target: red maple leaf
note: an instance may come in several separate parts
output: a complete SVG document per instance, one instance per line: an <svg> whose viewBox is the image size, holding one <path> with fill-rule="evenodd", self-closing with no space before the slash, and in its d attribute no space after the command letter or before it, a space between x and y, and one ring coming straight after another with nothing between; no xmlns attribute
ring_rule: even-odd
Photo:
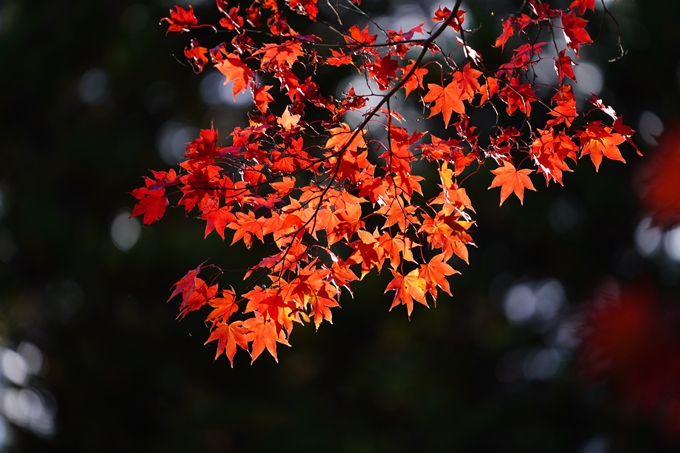
<svg viewBox="0 0 680 453"><path fill-rule="evenodd" d="M143 215L143 223L147 225L160 219L164 214L169 201L165 194L165 188L161 188L156 190L150 190L145 187L135 189L130 193L140 201L134 206L131 216L132 217Z"/></svg>
<svg viewBox="0 0 680 453"><path fill-rule="evenodd" d="M578 58L579 54L579 49L582 44L588 44L593 42L587 31L584 29L588 21L577 16L576 16L573 11L562 17L562 21L563 31L565 35L567 46L575 51Z"/></svg>
<svg viewBox="0 0 680 453"><path fill-rule="evenodd" d="M193 278L193 285L190 289L182 291L183 299L180 305L180 311L179 318L184 318L188 313L199 309L205 305L216 296L218 287L217 284L210 286L203 280L200 278L195 278L195 281Z"/></svg>
<svg viewBox="0 0 680 453"><path fill-rule="evenodd" d="M333 66L339 67L343 65L354 65L352 55L343 53L344 52L336 50L331 48L332 57L327 58L326 62Z"/></svg>
<svg viewBox="0 0 680 453"><path fill-rule="evenodd" d="M509 38L515 34L515 32L519 33L525 28L530 25L533 21L527 14L522 14L518 17L516 16L512 16L502 22L503 32L496 40L493 47L501 47L503 48Z"/></svg>
<svg viewBox="0 0 680 453"><path fill-rule="evenodd" d="M245 22L243 18L239 14L240 6L231 7L227 12L223 7L219 7L222 0L218 0L217 4L219 9L226 17L220 19L219 24L229 30L236 30L244 26ZM226 8L226 1L224 5Z"/></svg>
<svg viewBox="0 0 680 453"><path fill-rule="evenodd" d="M566 49L561 49L558 58L555 58L555 70L557 73L557 83L562 84L562 80L566 77L568 77L576 83L576 76L572 67L575 63L573 61L569 56L565 55Z"/></svg>
<svg viewBox="0 0 680 453"><path fill-rule="evenodd" d="M207 237L214 229L224 241L225 238L224 233L225 227L230 223L237 220L237 219L233 212L233 208L230 206L223 206L219 208L210 209L202 214L201 218L207 220L204 238Z"/></svg>
<svg viewBox="0 0 680 453"><path fill-rule="evenodd" d="M208 55L208 49L199 45L198 39L193 38L190 43L190 47L184 49L185 57L189 59L193 63L196 73L201 73L205 65L209 62Z"/></svg>
<svg viewBox="0 0 680 453"><path fill-rule="evenodd" d="M189 10L185 10L182 6L177 5L170 9L170 17L165 17L160 20L160 24L165 21L169 23L169 27L166 33L173 32L189 32L191 28L195 27L198 23L198 21L194 14L193 7L189 6Z"/></svg>
<svg viewBox="0 0 680 453"><path fill-rule="evenodd" d="M452 11L446 7L442 8L440 5L435 12L432 20L436 22L443 22L451 15ZM456 18L447 25L451 27L456 31L460 31L460 25L462 25L464 21L464 16L466 11L458 9L456 12Z"/></svg>
<svg viewBox="0 0 680 453"><path fill-rule="evenodd" d="M295 11L299 14L307 16L313 21L315 21L318 13L317 0L287 0L286 4L287 3L291 10Z"/></svg>
<svg viewBox="0 0 680 453"><path fill-rule="evenodd" d="M388 88L390 79L394 79L396 76L396 71L398 68L398 61L392 58L388 55L376 60L373 65L369 69L369 74L378 85L381 90L385 90Z"/></svg>
<svg viewBox="0 0 680 453"><path fill-rule="evenodd" d="M531 84L521 82L518 77L513 77L510 81L510 83L501 89L499 95L501 99L507 104L506 111L511 116L517 109L524 113L528 118L531 113L531 103L536 101L538 98L534 92Z"/></svg>
<svg viewBox="0 0 680 453"><path fill-rule="evenodd" d="M594 11L595 7L594 8L595 0L574 0L569 6L569 8L577 12L577 14L582 16L586 11L588 9Z"/></svg>

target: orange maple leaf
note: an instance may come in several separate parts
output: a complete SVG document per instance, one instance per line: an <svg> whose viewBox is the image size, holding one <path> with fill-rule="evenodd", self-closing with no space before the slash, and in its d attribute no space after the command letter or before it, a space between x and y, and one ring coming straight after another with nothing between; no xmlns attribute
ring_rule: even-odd
<svg viewBox="0 0 680 453"><path fill-rule="evenodd" d="M406 91L405 98L414 90L418 88L418 87L423 88L423 78L429 71L425 68L416 68L410 78L403 85ZM415 64L415 60L410 60L409 64L401 69L404 76L410 72Z"/></svg>
<svg viewBox="0 0 680 453"><path fill-rule="evenodd" d="M289 131L297 127L301 117L300 115L292 115L289 110L288 105L281 116L281 117L277 118L277 122L284 130Z"/></svg>
<svg viewBox="0 0 680 453"><path fill-rule="evenodd" d="M404 276L391 268L390 270L395 278L390 282L386 288L385 293L391 290L395 290L395 296L392 304L390 310L399 304L406 305L409 318L413 310L413 299L429 308L425 297L427 286L426 280L419 275L419 270L415 269Z"/></svg>
<svg viewBox="0 0 680 453"><path fill-rule="evenodd" d="M229 82L233 80L232 91L233 96L235 100L238 94L246 90L249 82L254 77L252 70L244 63L243 63L238 55L233 53L228 53L222 60L215 63L215 67L224 75L226 76L225 85Z"/></svg>
<svg viewBox="0 0 680 453"><path fill-rule="evenodd" d="M282 44L266 44L254 54L264 54L261 59L261 67L264 68L271 65L274 67L290 68L297 61L299 57L303 55L302 43L290 40Z"/></svg>
<svg viewBox="0 0 680 453"><path fill-rule="evenodd" d="M236 321L232 323L221 322L217 324L205 344L217 340L218 344L215 359L224 351L230 362L233 369L233 358L239 345L243 350L248 350L248 342L246 337L248 330L244 325L244 321Z"/></svg>
<svg viewBox="0 0 680 453"><path fill-rule="evenodd" d="M524 188L536 191L528 175L534 171L527 169L517 170L512 163L504 160L504 166L490 171L496 175L489 188L501 187L501 197L499 207L513 191L523 205Z"/></svg>
<svg viewBox="0 0 680 453"><path fill-rule="evenodd" d="M265 319L259 312L255 312L255 317L247 319L243 324L249 331L247 335L248 342L252 341L251 360L251 364L255 361L264 350L266 348L278 364L276 346L276 342L290 346L285 337L283 330L278 330L275 323L272 319Z"/></svg>
<svg viewBox="0 0 680 453"><path fill-rule="evenodd" d="M239 307L236 301L236 296L233 287L230 291L226 289L222 290L222 297L216 297L208 301L208 303L214 310L207 316L206 321L210 321L214 323L221 322L226 322L231 316L233 314L237 312Z"/></svg>
<svg viewBox="0 0 680 453"><path fill-rule="evenodd" d="M267 92L274 86L272 85L266 85L264 86L256 87L253 92L253 98L257 108L263 113L266 113L267 108L269 103L274 101L273 97Z"/></svg>
<svg viewBox="0 0 680 453"><path fill-rule="evenodd" d="M604 157L626 163L617 146L623 143L626 139L621 135L612 131L612 127L604 126L600 121L595 121L588 124L585 130L578 135L582 145L581 156L590 154L597 171L598 171L604 155Z"/></svg>
<svg viewBox="0 0 680 453"><path fill-rule="evenodd" d="M472 68L469 62L463 69L455 72L454 75L454 81L458 83L460 88L465 94L467 98L471 99L481 89L478 79L483 73Z"/></svg>
<svg viewBox="0 0 680 453"><path fill-rule="evenodd" d="M352 138L355 132L348 124L343 122L339 127L331 128L329 130L331 136L328 140L325 146L326 149L333 149L336 151L343 149L346 145L346 150L353 152L357 150L357 148L365 148L366 144L362 132L356 133L356 137Z"/></svg>
<svg viewBox="0 0 680 453"><path fill-rule="evenodd" d="M446 263L446 255L442 253L430 259L428 263L420 265L419 275L423 277L427 283L427 289L433 297L436 305L437 293L436 287L438 286L449 295L452 296L449 284L446 277L454 274L458 274L459 272Z"/></svg>
<svg viewBox="0 0 680 453"><path fill-rule="evenodd" d="M465 114L465 108L462 100L467 98L467 96L464 97L464 92L459 86L458 82L453 81L445 87L435 84L428 84L428 92L423 99L424 102L435 102L431 109L429 118L441 112L444 119L445 127L447 127L453 111L461 114Z"/></svg>

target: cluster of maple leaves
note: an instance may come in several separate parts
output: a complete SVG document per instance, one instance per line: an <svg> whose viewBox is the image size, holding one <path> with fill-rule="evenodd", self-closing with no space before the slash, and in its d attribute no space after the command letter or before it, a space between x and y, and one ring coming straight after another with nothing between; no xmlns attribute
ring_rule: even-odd
<svg viewBox="0 0 680 453"><path fill-rule="evenodd" d="M457 0L451 9L440 6L431 21L408 30L380 29L380 36L356 25L347 26L341 17L360 11L360 0L324 5L329 10L321 13L316 0L255 0L249 4L216 0L221 17L217 26L199 23L192 8L174 7L163 21L169 25L168 32L191 32L199 28L227 34L231 39L209 49L194 37L184 52L197 73L212 64L232 83L233 95L250 91L255 108L249 115L249 126L231 130L227 144L221 144L216 128L201 130L199 138L189 143L178 170L154 171L132 195L138 200L132 214L148 224L162 218L172 196L177 196L176 205L206 222L205 236L214 231L225 240L225 229L233 232L231 244L241 241L249 248L255 240L272 244L275 250L245 273L256 282L243 295L198 277L206 265L202 264L175 283L171 298L181 295L180 318L207 305L213 309L206 318L211 332L208 342L217 341L217 356L224 352L231 362L239 347L249 352L253 362L266 348L276 360L276 343L287 344L295 323L330 321L343 292L351 292L351 284L373 271L387 266L393 277L384 292L395 291L391 308L404 304L410 317L415 303L426 305L442 291L451 294L447 277L459 272L450 265L456 256L467 263L473 207L461 181L488 165L495 176L490 188L500 187L501 204L513 193L523 202L524 189L535 190L529 175L535 171L559 185L571 162L589 154L597 169L604 157L624 162L618 147L634 134L614 111L593 95L589 112L578 109L572 86L576 81L571 54L577 57L581 46L592 42L583 15L594 8L594 0L574 0L567 9L554 9L546 2L528 0L526 10L505 19L494 49L499 53L515 34L523 41L497 70L486 68L481 53L466 44L465 13ZM316 80L323 67L351 67L378 87L379 93L358 93L352 87L340 98L324 95ZM408 128L390 101L399 96L415 98L430 118L442 116L446 138ZM312 35L301 35L288 24L288 17L297 14L311 21L322 20L338 36L335 44ZM553 60L558 82L549 101L539 97L533 66L548 58ZM469 121L472 110L491 106L499 118L492 134L483 140ZM435 193L424 193L422 176L414 173L414 163L421 161L438 174L440 182ZM449 26L457 33L455 49L445 49L437 41ZM522 116L523 127L501 126L501 119ZM354 128L345 122L347 113L359 112L363 119ZM386 130L383 139L368 133L369 122ZM557 48L556 32L564 35L567 48ZM555 49L552 58L540 55L549 45Z"/></svg>

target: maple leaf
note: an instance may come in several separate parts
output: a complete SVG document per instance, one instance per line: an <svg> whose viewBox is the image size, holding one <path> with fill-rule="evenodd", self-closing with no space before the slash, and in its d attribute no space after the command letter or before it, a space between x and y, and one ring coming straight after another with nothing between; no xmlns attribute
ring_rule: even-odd
<svg viewBox="0 0 680 453"><path fill-rule="evenodd" d="M203 161L188 160L180 163L189 173L179 178L182 185L181 190L183 194L177 205L184 206L188 213L195 207L203 208L211 201L215 194L215 190L219 185L220 176L219 172L221 168L217 166L208 164Z"/></svg>
<svg viewBox="0 0 680 453"><path fill-rule="evenodd" d="M331 136L324 147L327 149L332 149L338 151L344 148L348 151L352 152L356 152L358 148L365 148L366 144L362 132L357 132L350 128L349 124L342 122L339 127L332 128L328 129Z"/></svg>
<svg viewBox="0 0 680 453"><path fill-rule="evenodd" d="M559 124L563 123L570 128L574 120L578 115L576 108L576 101L574 97L571 85L567 84L563 84L552 99L557 105L551 109L548 113L556 118L546 122L546 127L553 127Z"/></svg>
<svg viewBox="0 0 680 453"><path fill-rule="evenodd" d="M538 172L542 173L545 177L547 186L551 178L563 186L562 177L562 171L572 171L564 161L568 156L575 161L578 147L571 139L562 132L555 134L552 129L546 130L538 129L539 134L531 145L530 153L538 167Z"/></svg>
<svg viewBox="0 0 680 453"><path fill-rule="evenodd" d="M595 10L595 0L574 0L569 6L569 8L577 12L577 14L582 16L586 12L587 8L593 11Z"/></svg>
<svg viewBox="0 0 680 453"><path fill-rule="evenodd" d="M500 204L501 205L513 191L523 205L524 189L536 190L528 176L534 170L527 169L517 170L512 163L508 161L504 161L503 166L491 171L492 173L496 175L489 189L497 187L501 187Z"/></svg>
<svg viewBox="0 0 680 453"><path fill-rule="evenodd" d="M212 124L210 129L202 129L200 132L199 137L188 144L186 150L185 157L189 159L208 159L208 163L212 164L214 161L211 159L217 156L219 152L217 148L217 140L220 138L218 133Z"/></svg>
<svg viewBox="0 0 680 453"><path fill-rule="evenodd" d="M513 77L508 85L507 85L500 90L499 97L507 104L506 111L510 116L518 109L528 117L531 115L531 103L536 101L538 99L532 88L531 84L527 83L521 83L518 77Z"/></svg>
<svg viewBox="0 0 680 453"><path fill-rule="evenodd" d="M364 230L358 230L359 240L351 242L349 246L356 249L347 260L347 264L361 264L361 279L375 267L379 273L385 260L385 250L380 246L379 237L377 231L372 234Z"/></svg>
<svg viewBox="0 0 680 453"><path fill-rule="evenodd" d="M275 68L278 67L283 67L290 68L303 54L302 44L293 40L289 40L281 44L265 44L261 49L254 53L255 55L259 54L263 54L261 58L261 67L264 68L270 65Z"/></svg>
<svg viewBox="0 0 680 453"><path fill-rule="evenodd" d="M428 84L428 92L423 99L424 102L435 102L431 109L429 118L441 112L444 120L445 127L447 128L453 111L463 115L465 114L465 107L462 100L466 98L463 91L457 82L453 81L445 87L435 84Z"/></svg>
<svg viewBox="0 0 680 453"><path fill-rule="evenodd" d="M326 59L327 63L333 66L339 67L343 65L354 65L352 55L343 53L344 52L336 50L331 48L331 51L333 56Z"/></svg>
<svg viewBox="0 0 680 453"><path fill-rule="evenodd" d="M480 106L491 99L498 91L498 80L493 77L486 77L486 81L485 85L481 86L479 91L481 94L481 98L479 104Z"/></svg>
<svg viewBox="0 0 680 453"><path fill-rule="evenodd" d="M225 227L230 223L237 220L237 219L233 212L233 208L230 206L224 206L214 209L210 209L202 214L201 218L207 221L204 238L208 236L214 229L224 241L225 238L224 233Z"/></svg>
<svg viewBox="0 0 680 453"><path fill-rule="evenodd" d="M185 57L189 59L193 63L195 70L195 72L200 73L209 60L207 55L208 53L208 49L199 45L199 41L195 38L190 41L190 47L184 49Z"/></svg>
<svg viewBox="0 0 680 453"><path fill-rule="evenodd" d="M398 68L398 61L393 59L389 55L385 55L383 58L377 59L371 67L369 67L369 74L378 85L381 90L386 90L389 86L389 81L396 77L396 71Z"/></svg>
<svg viewBox="0 0 680 453"><path fill-rule="evenodd" d="M249 83L254 76L252 71L240 58L237 54L229 53L224 56L224 58L215 63L215 67L224 75L226 76L225 85L233 80L232 91L234 100L238 94L246 90Z"/></svg>
<svg viewBox="0 0 680 453"><path fill-rule="evenodd" d="M304 303L311 308L310 314L313 318L316 330L318 329L323 320L325 320L332 324L332 314L330 308L338 307L340 306L327 290L327 285L323 285L317 292L306 297Z"/></svg>
<svg viewBox="0 0 680 453"><path fill-rule="evenodd" d="M232 245L242 238L247 248L250 248L252 244L252 236L254 235L264 243L264 233L263 229L265 220L260 217L256 217L253 211L249 211L247 215L241 212L236 212L237 220L229 223L228 227L235 230L235 233L232 240Z"/></svg>
<svg viewBox="0 0 680 453"><path fill-rule="evenodd" d="M369 31L367 26L361 31L357 25L352 25L349 29L349 33L346 37L347 42L352 43L360 44L371 45L375 43L377 39L377 35L370 35Z"/></svg>
<svg viewBox="0 0 680 453"><path fill-rule="evenodd" d="M198 21L194 14L193 7L189 6L189 10L185 10L182 6L177 5L170 9L170 17L165 17L160 20L159 24L163 22L168 22L169 27L166 33L173 32L189 32L191 28L197 25Z"/></svg>
<svg viewBox="0 0 680 453"><path fill-rule="evenodd" d="M147 225L160 219L164 214L169 201L165 194L165 188L150 190L144 186L133 190L131 194L140 201L134 206L134 207L130 217L133 217L143 215L143 223Z"/></svg>
<svg viewBox="0 0 680 453"><path fill-rule="evenodd" d="M577 57L578 59L580 46L583 44L587 44L592 43L592 39L584 28L588 21L578 17L572 11L562 17L562 24L567 46L575 51Z"/></svg>
<svg viewBox="0 0 680 453"><path fill-rule="evenodd" d="M220 7L220 3L223 0L218 0L218 8L226 17L220 19L219 24L224 27L231 31L239 29L244 26L245 22L243 18L239 14L240 6L236 6L231 8L227 11L222 7ZM226 6L226 3L223 5Z"/></svg>
<svg viewBox="0 0 680 453"><path fill-rule="evenodd" d="M440 5L435 12L432 20L436 22L443 22L451 15L452 11L446 7L442 8ZM456 19L451 22L447 25L451 27L456 31L460 31L460 26L464 21L465 11L458 9L456 12Z"/></svg>
<svg viewBox="0 0 680 453"><path fill-rule="evenodd" d="M640 150L632 139L632 137L635 132L632 128L628 126L623 123L623 114L615 119L613 126L613 130L618 133L622 135L626 140L636 151L639 156L644 156Z"/></svg>
<svg viewBox="0 0 680 453"><path fill-rule="evenodd" d="M576 83L576 78L572 66L575 64L570 57L565 55L566 49L564 49L559 52L558 58L555 59L555 67L558 77L558 84L562 84L564 77L569 77Z"/></svg>
<svg viewBox="0 0 680 453"><path fill-rule="evenodd" d="M222 297L215 297L208 301L208 303L214 310L207 316L206 321L213 322L213 323L226 322L232 315L238 311L238 306L233 288L230 290L223 289L222 293Z"/></svg>
<svg viewBox="0 0 680 453"><path fill-rule="evenodd" d="M179 318L184 318L189 312L197 310L206 305L209 301L215 297L217 293L218 285L209 286L205 281L200 278L194 278L193 285L190 290L182 291L183 299L180 305L180 311Z"/></svg>
<svg viewBox="0 0 680 453"><path fill-rule="evenodd" d="M437 292L437 286L451 296L452 296L450 289L449 283L446 278L448 276L460 273L446 263L445 254L442 253L430 259L428 263L422 264L419 269L419 275L426 281L427 289L435 300L435 304L436 306Z"/></svg>
<svg viewBox="0 0 680 453"><path fill-rule="evenodd" d="M393 269L397 269L402 262L400 255L402 255L404 260L407 261L415 262L412 251L412 248L420 244L413 243L409 237L401 235L397 235L393 236L387 232L379 237L379 246L385 251L386 255L390 260L390 265Z"/></svg>
<svg viewBox="0 0 680 453"><path fill-rule="evenodd" d="M579 139L582 146L581 153L581 157L590 154L593 163L598 171L604 155L607 158L625 163L625 161L617 147L626 140L622 135L613 132L611 127L605 126L599 121L594 121L586 125L585 130L579 133Z"/></svg>
<svg viewBox="0 0 680 453"><path fill-rule="evenodd" d="M256 317L247 319L242 325L249 331L246 335L248 342L252 342L251 357L251 365L255 361L266 348L278 364L276 345L277 342L282 344L289 345L282 330L277 332L276 325L272 319L266 319L256 311Z"/></svg>
<svg viewBox="0 0 680 453"><path fill-rule="evenodd" d="M393 279L386 288L385 293L391 290L395 290L395 296L392 304L390 310L399 304L406 305L407 309L407 314L409 318L413 310L413 299L429 308L425 297L427 286L427 281L419 275L419 270L415 269L406 275L403 275L392 269L390 269L393 275Z"/></svg>
<svg viewBox="0 0 680 453"><path fill-rule="evenodd" d="M463 92L467 98L471 99L481 89L478 79L483 73L480 71L471 68L471 63L469 63L463 67L463 69L454 73L454 81L458 83L459 87Z"/></svg>
<svg viewBox="0 0 680 453"><path fill-rule="evenodd" d="M384 229L396 224L402 232L406 231L409 225L420 223L413 214L416 210L416 206L405 206L400 196L388 205L387 204L379 209L376 213L385 215L386 219L383 227Z"/></svg>
<svg viewBox="0 0 680 453"><path fill-rule="evenodd" d="M267 108L269 103L274 101L272 96L267 92L274 86L270 85L256 87L253 91L253 98L257 108L263 113L266 113Z"/></svg>
<svg viewBox="0 0 680 453"><path fill-rule="evenodd" d="M315 21L318 13L317 0L285 0L290 9L297 12L299 14L307 16L313 21Z"/></svg>
<svg viewBox="0 0 680 453"><path fill-rule="evenodd" d="M218 344L215 359L217 359L222 352L226 355L233 369L233 357L235 356L238 346L247 351L248 345L247 336L249 332L243 321L236 321L231 323L223 322L218 323L214 328L205 344L217 340Z"/></svg>
<svg viewBox="0 0 680 453"><path fill-rule="evenodd" d="M299 122L301 117L300 115L294 115L290 113L288 105L281 116L281 117L277 118L277 122L284 130L289 131L295 129Z"/></svg>
<svg viewBox="0 0 680 453"><path fill-rule="evenodd" d="M514 32L520 32L534 21L526 14L522 14L518 17L512 16L506 19L502 23L503 32L496 40L493 47L500 47L503 49L508 39L516 33Z"/></svg>
<svg viewBox="0 0 680 453"><path fill-rule="evenodd" d="M413 73L409 78L403 85L406 91L405 99L413 90L419 88L423 89L423 78L429 71L425 68L416 68ZM410 63L401 69L405 77L412 69L415 64L415 60L410 60Z"/></svg>
<svg viewBox="0 0 680 453"><path fill-rule="evenodd" d="M190 271L173 285L174 290L173 291L168 299L168 301L180 294L182 294L183 299L187 299L194 290L196 286L197 275L201 272L202 264L197 267L197 268Z"/></svg>

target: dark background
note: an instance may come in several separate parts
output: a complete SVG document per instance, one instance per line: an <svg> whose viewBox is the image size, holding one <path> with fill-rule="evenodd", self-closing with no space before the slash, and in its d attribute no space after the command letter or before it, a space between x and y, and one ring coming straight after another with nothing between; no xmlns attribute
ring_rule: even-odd
<svg viewBox="0 0 680 453"><path fill-rule="evenodd" d="M454 298L442 295L432 310L417 306L410 322L400 308L388 313L392 295L381 295L388 275L367 277L333 314L334 325L297 327L290 348L279 347L279 365L266 355L250 367L247 354L238 353L232 370L225 358L213 361L214 345L203 346L208 334L199 314L176 323L176 301L165 304L171 284L207 258L227 269L241 267L250 256L244 247L230 247L215 234L203 241L203 224L172 208L161 222L143 228L135 243L139 222L126 220L135 201L129 192L143 183L141 176L167 167L160 154L170 155L214 120L223 137L245 117L245 109L214 101L216 85L201 84L208 74L194 75L181 56L187 35L165 35L166 27L156 25L172 3L123 1L53 2L0 1L0 376L0 451L51 452L387 451L633 452L676 451L679 444L659 427L659 414L627 405L606 380L587 381L577 367L579 315L594 298L631 282L644 281L661 294L674 294L678 288L680 268L662 246L646 254L634 235L646 213L639 201L639 173L645 162L630 146L621 147L628 164L605 161L597 174L587 158L565 177L565 188L533 179L539 191L526 194L523 208L514 198L498 208L498 189L487 191L491 174L470 179L469 191L477 212L470 266L450 280ZM635 140L646 154L654 154L652 136L678 114L679 6L675 1L636 2L624 0L608 5L619 22L626 56L614 63L616 36L612 20L605 20L599 44L583 48L583 59L599 69L604 87L600 94L639 133ZM492 61L501 54L489 45L500 30L500 20L518 5L489 1L467 3L478 26L479 49ZM512 315L512 290L548 307ZM364 8L376 16L386 16L400 5L364 1ZM215 6L210 2L194 3L198 17L210 17ZM591 36L597 37L602 9L589 14ZM221 281L240 285L239 273ZM329 73L327 84L335 84L339 77Z"/></svg>

